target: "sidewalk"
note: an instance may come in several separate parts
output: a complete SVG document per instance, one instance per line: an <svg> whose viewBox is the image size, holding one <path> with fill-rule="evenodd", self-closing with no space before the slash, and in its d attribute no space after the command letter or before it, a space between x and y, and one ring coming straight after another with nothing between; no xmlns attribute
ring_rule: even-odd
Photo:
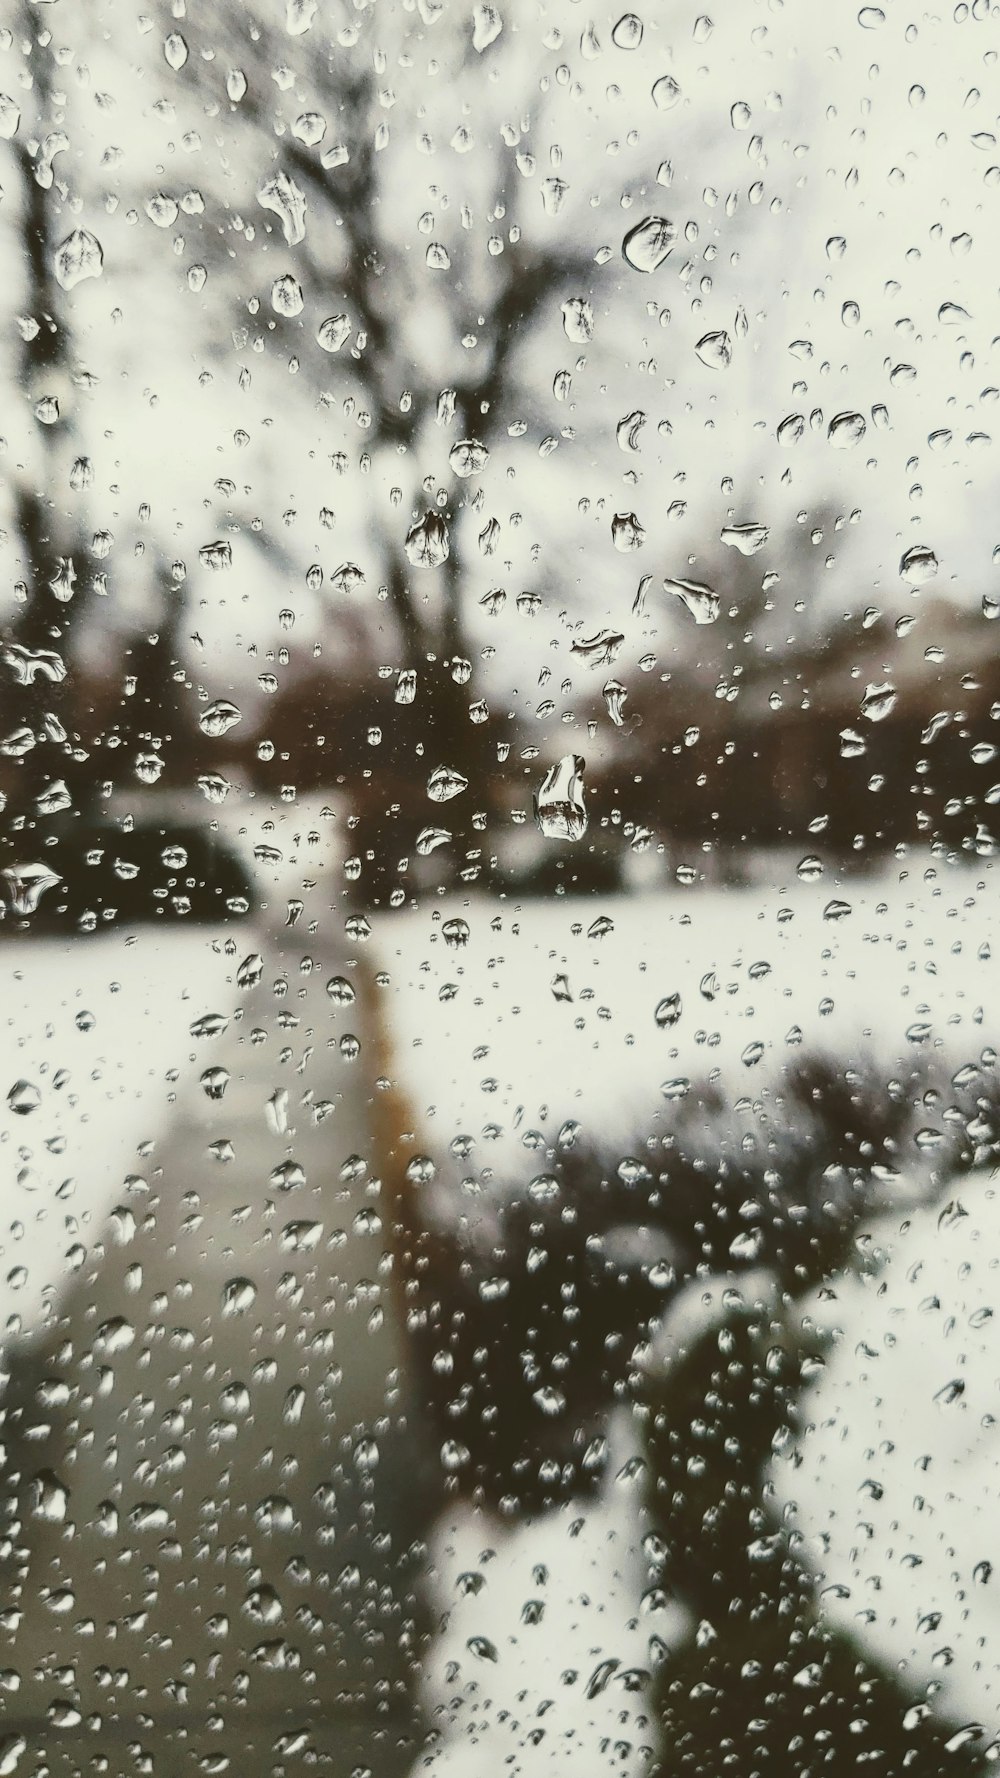
<svg viewBox="0 0 1000 1778"><path fill-rule="evenodd" d="M231 990L230 1023L219 1036L192 1040L165 1138L136 1163L125 1215L117 1214L65 1295L58 1333L15 1357L8 1396L7 1461L24 1479L4 1484L23 1517L14 1543L23 1556L0 1569L0 1770L27 1774L91 1769L164 1773L314 1770L404 1772L413 1761L412 1661L418 1644L412 1582L421 1565L433 1467L420 1450L379 1216L379 1192L369 1170L373 1069L363 998L341 1007L326 992L331 976L357 981L360 972L318 938L292 932L270 943L242 928L238 945L265 958L257 984ZM197 1085L208 1068L230 1075L219 1100Z"/></svg>

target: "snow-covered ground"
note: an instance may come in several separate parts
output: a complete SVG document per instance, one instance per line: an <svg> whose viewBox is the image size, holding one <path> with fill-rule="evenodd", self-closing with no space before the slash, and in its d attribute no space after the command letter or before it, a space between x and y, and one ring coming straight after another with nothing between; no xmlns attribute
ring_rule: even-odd
<svg viewBox="0 0 1000 1778"><path fill-rule="evenodd" d="M988 861L950 869L926 865L840 885L827 878L759 889L677 888L630 898L517 904L476 898L440 904L381 927L381 960L390 977L396 1070L420 1141L436 1154L460 1131L477 1139L478 1165L494 1168L494 1189L515 1190L546 1164L531 1131L553 1138L567 1119L602 1148L626 1152L660 1120L666 1129L677 1096L716 1076L731 1106L779 1083L782 1063L818 1051L843 1065L873 1063L883 1079L927 1056L944 1082L962 1066L989 1070L996 1036L995 889ZM773 1474L780 1500L794 1503L807 1559L823 1578L825 1604L866 1639L880 1661L904 1663L917 1687L938 1680L953 1710L988 1722L995 1707L1000 1607L991 1574L1000 1389L992 1292L1000 1262L1000 1199L985 1174L973 1174L926 1206L926 1172L915 1149L883 1217L862 1239L879 1264L804 1306L836 1339L825 1370L806 1402L811 1427ZM494 1605L495 1588L477 1597L476 1627L502 1650L487 1689L525 1727L524 1663L541 1695L571 1661L555 1637L537 1658L526 1652L513 1601L531 1597L524 1574L536 1548L547 1548L553 1587L574 1588L578 1578L573 1549L554 1527L506 1533L501 1553L512 1602ZM459 1646L471 1606L464 1601L460 1625L453 1610L439 1650L456 1661L454 1725L444 1744L458 1762L467 1752L469 1657ZM613 1481L589 1523L609 1565L630 1539ZM553 1752L517 1741L518 1769L546 1769ZM464 1551L484 1535L476 1520L462 1532L450 1566L474 1567ZM679 995L675 1022L658 1026L657 1007ZM630 1633L620 1617L618 1658L631 1662ZM439 1704L447 1691L435 1666L428 1684ZM438 1537L440 1565L454 1536L446 1525ZM447 1186L440 1185L436 1210L447 1211Z"/></svg>
<svg viewBox="0 0 1000 1778"><path fill-rule="evenodd" d="M204 1099L199 1076L216 1061L218 1042L247 993L236 977L244 957L268 954L296 904L305 927L344 852L341 824L327 799L307 798L278 807L236 788L220 823L253 874L257 917L227 926L115 929L99 935L11 942L0 948L0 1142L6 1153L5 1187L0 1213L0 1348L7 1329L32 1333L59 1298L119 1200L137 1221L142 1217L149 1169L156 1167L156 1143L195 1118ZM189 805L173 810L190 818Z"/></svg>
<svg viewBox="0 0 1000 1778"><path fill-rule="evenodd" d="M801 1536L799 1554L816 1575L825 1614L866 1646L875 1664L898 1672L916 1702L926 1692L958 1723L982 1725L984 1745L1000 1736L1000 1601L996 1585L1000 1384L994 1296L1000 1264L1000 1193L984 1171L967 1177L935 1206L872 1223L868 1235L873 1271L846 1279L800 1306L803 1317L834 1335L833 1353L805 1402L806 1430L772 1464L775 1504ZM613 1458L600 1497L526 1526L499 1525L471 1510L440 1522L433 1543L441 1630L427 1663L423 1695L443 1737L431 1768L460 1770L478 1742L509 1755L514 1771L527 1774L606 1757L628 1775L645 1769L650 1686L629 1681L689 1643L696 1626L677 1600L661 1603L654 1620L645 1613L651 1571L644 1564L641 1447L623 1409L613 1419ZM668 1376L672 1355L725 1319L726 1278L691 1284L670 1309L643 1367ZM746 1274L739 1294L779 1309L779 1293L762 1275ZM544 1569L545 1632L524 1620ZM587 1679L615 1660L615 1686L588 1698ZM551 1708L545 1740L530 1736L546 1717Z"/></svg>
<svg viewBox="0 0 1000 1778"><path fill-rule="evenodd" d="M779 1081L783 1060L815 1050L892 1071L934 1053L945 1075L965 1065L989 1068L996 940L989 861L839 884L829 879L741 890L682 887L624 898L526 903L470 897L374 920L373 963L389 976L377 992L419 1144L433 1151L466 1132L500 1179L518 1181L544 1164L523 1135L576 1119L595 1141L628 1149L659 1115L665 1129L685 1080L693 1097L714 1070L733 1103ZM991 1541L997 1380L991 1293L1000 1254L1000 1216L990 1179L973 1174L924 1210L916 1192L870 1231L883 1263L805 1308L838 1333L825 1371L806 1402L811 1420L791 1463L774 1466L779 1497L793 1502L807 1557L824 1578L826 1604L922 1684L934 1677L967 1715L988 1720L997 1687ZM206 1013L231 1018L243 996L234 976L244 955L272 941L250 922L229 936L203 929L5 946L0 1123L10 1178L0 1234L0 1329L13 1314L38 1329L119 1201L141 1218L144 1190L161 1143L202 1097L197 1077L213 1058L190 1026ZM444 1731L436 1763L465 1761L482 1723L523 1771L594 1755L632 1771L642 1763L648 1694L629 1690L631 1673L649 1666L649 1634L674 1647L690 1632L681 1614L651 1626L638 1609L647 1571L641 1555L640 1481L627 1462L634 1433L622 1424L604 1498L521 1529L471 1513L449 1512L433 1537L437 1609L447 1616L425 1669L425 1698ZM657 1008L677 995L674 1021L658 1025ZM530 1600L544 1605L537 1624L521 1617Z"/></svg>
<svg viewBox="0 0 1000 1778"><path fill-rule="evenodd" d="M441 1627L424 1669L423 1695L431 1723L444 1731L438 1751L418 1767L443 1775L467 1771L488 1747L490 1760L515 1773L613 1770L626 1778L646 1770L657 1739L650 1715L651 1672L693 1629L683 1606L672 1600L639 1606L648 1585L648 1564L641 1552L641 1496L646 1477L627 1412L612 1422L610 1482L598 1502L570 1502L555 1516L515 1528L468 1508L441 1519L433 1542L434 1605Z"/></svg>
<svg viewBox="0 0 1000 1778"><path fill-rule="evenodd" d="M888 1216L870 1232L882 1262L870 1276L850 1276L837 1286L835 1299L808 1303L805 1310L837 1332L834 1352L804 1405L809 1425L794 1454L775 1463L773 1475L781 1500L794 1503L809 1563L824 1576L824 1602L829 1612L866 1641L878 1659L897 1661L918 1685L937 1680L956 1711L1000 1730L1000 1332L1000 1191L984 1169L947 1187L940 1201L905 1218Z"/></svg>
<svg viewBox="0 0 1000 1778"><path fill-rule="evenodd" d="M382 923L377 935L389 983L396 1072L425 1140L444 1144L459 1131L477 1138L479 1163L519 1184L539 1160L524 1134L538 1128L551 1142L565 1119L581 1123L580 1139L624 1148L670 1116L672 1103L715 1078L734 1102L777 1082L783 1064L801 1054L827 1054L843 1062L874 1061L887 1076L922 1055L936 1055L951 1070L979 1062L984 1046L997 1036L989 1023L997 976L995 892L988 861L970 867L912 866L874 878L798 880L741 890L694 885L624 897L530 901L455 898Z"/></svg>
<svg viewBox="0 0 1000 1778"><path fill-rule="evenodd" d="M190 1030L206 1014L230 1018L238 996L234 975L242 954L220 928L160 929L146 928L137 933L113 932L69 941L50 939L5 944L0 955L3 990L0 1023L0 1141L6 1156L3 1207L0 1213L0 1344L8 1331L35 1332L58 1301L118 1202L137 1223L145 1214L150 1169L156 1167L156 1144L170 1124L185 1117L185 1101L199 1093L196 1053L205 1051Z"/></svg>

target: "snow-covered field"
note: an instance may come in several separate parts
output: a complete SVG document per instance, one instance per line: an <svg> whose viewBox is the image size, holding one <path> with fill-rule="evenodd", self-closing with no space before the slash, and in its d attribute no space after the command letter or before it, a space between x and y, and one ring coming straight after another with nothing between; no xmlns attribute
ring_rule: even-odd
<svg viewBox="0 0 1000 1778"><path fill-rule="evenodd" d="M457 898L382 924L378 937L389 988L397 1076L428 1143L466 1132L479 1142L480 1163L519 1184L538 1161L524 1134L537 1128L551 1140L567 1118L581 1123L580 1136L608 1147L641 1139L678 1099L715 1078L734 1102L778 1080L783 1064L801 1054L827 1054L844 1063L873 1061L887 1076L923 1055L935 1055L950 1070L977 1063L996 1033L989 1024L997 977L995 891L988 862L968 867L914 866L875 878L799 880L752 889L692 886L630 896L530 902Z"/></svg>

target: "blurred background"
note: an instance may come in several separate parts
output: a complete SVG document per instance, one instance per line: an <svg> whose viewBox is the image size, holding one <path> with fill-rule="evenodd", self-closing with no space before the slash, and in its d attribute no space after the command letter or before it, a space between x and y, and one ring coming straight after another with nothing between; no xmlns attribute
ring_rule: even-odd
<svg viewBox="0 0 1000 1778"><path fill-rule="evenodd" d="M998 1086L993 981L1000 582L995 522L997 8L778 4L589 9L585 0L267 0L130 7L85 0L13 0L0 23L0 542L0 951L4 1080L0 1082L0 1772L408 1772L463 1763L630 1773L976 1769L999 1755L991 1537Z"/></svg>

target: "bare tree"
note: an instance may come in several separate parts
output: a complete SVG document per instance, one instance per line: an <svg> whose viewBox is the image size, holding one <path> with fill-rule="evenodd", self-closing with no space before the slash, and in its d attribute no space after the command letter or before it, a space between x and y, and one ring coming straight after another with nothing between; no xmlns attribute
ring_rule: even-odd
<svg viewBox="0 0 1000 1778"><path fill-rule="evenodd" d="M523 357L542 320L560 314L561 301L585 303L600 272L576 234L541 230L525 221L525 181L512 151L499 140L476 163L451 205L463 215L445 243L428 238L422 264L399 217L399 156L385 153L387 127L396 129L377 20L371 17L337 37L289 34L265 9L210 7L187 24L175 82L179 99L225 124L226 180L241 182L247 270L270 286L265 365L246 364L246 377L268 374L282 348L299 374L289 393L364 421L357 457L335 450L330 460L349 497L363 506L368 556L325 573L334 602L376 574L380 582L367 661L354 649L327 672L344 680L383 737L368 775L347 767L358 801L374 817L369 846L380 853L382 875L392 879L428 821L425 781L435 767L462 769L489 802L485 777L507 757L510 729L499 757L469 621L474 565L495 554L501 525L489 510L480 476L513 414L536 405ZM247 334L247 307L258 318L265 303L239 296L226 239L209 216L193 225L219 319ZM447 21L433 39L448 64L487 92L478 49ZM255 529L241 524L271 572L301 576L294 548L267 523ZM387 25L402 66L422 37L421 22L400 16ZM395 712L387 722L375 666L393 680ZM475 838L466 816L457 829L450 807L448 826L457 848ZM323 583L320 565L306 571L307 587ZM274 113L275 84L291 98ZM273 277L275 253L291 268ZM530 195L540 214L546 213L537 186ZM383 604L392 618L387 634L378 609ZM379 899L382 891L370 877L364 886Z"/></svg>
<svg viewBox="0 0 1000 1778"><path fill-rule="evenodd" d="M97 800L97 774L76 728L71 670L77 641L95 590L96 558L85 531L83 506L92 471L80 444L77 410L87 400L90 377L76 361L72 328L72 287L99 267L100 245L86 231L72 228L66 202L70 192L52 163L69 143L59 126L60 104L53 42L42 15L26 4L19 9L17 31L31 77L24 87L26 109L14 123L10 152L15 181L9 199L23 279L17 390L30 433L25 463L15 467L10 495L16 527L10 540L15 602L4 623L2 654L5 689L2 752L7 806L2 846L11 913L29 914L47 873L61 877L61 840L68 815L84 816Z"/></svg>

